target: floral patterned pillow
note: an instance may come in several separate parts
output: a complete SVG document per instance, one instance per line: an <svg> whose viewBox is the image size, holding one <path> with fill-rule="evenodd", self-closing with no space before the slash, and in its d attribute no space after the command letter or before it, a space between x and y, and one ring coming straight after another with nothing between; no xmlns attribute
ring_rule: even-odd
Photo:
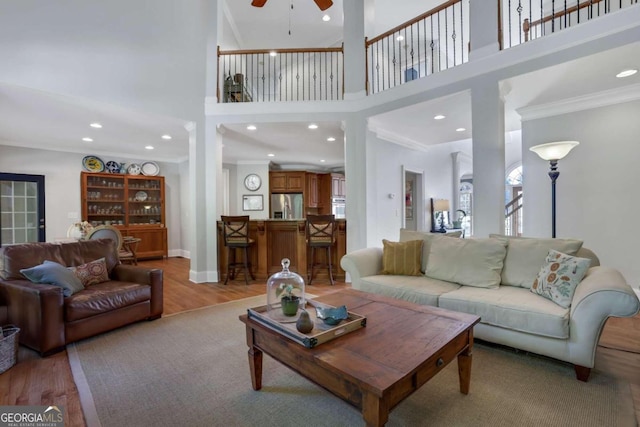
<svg viewBox="0 0 640 427"><path fill-rule="evenodd" d="M85 287L96 284L108 281L110 280L108 274L105 258L100 258L100 259L75 267L68 267L80 280Z"/></svg>
<svg viewBox="0 0 640 427"><path fill-rule="evenodd" d="M531 288L531 292L535 293L551 300L557 304L565 308L569 308L576 288L586 273L590 266L591 260L589 259L571 256L554 250L550 250L546 258L546 263L541 269Z"/></svg>

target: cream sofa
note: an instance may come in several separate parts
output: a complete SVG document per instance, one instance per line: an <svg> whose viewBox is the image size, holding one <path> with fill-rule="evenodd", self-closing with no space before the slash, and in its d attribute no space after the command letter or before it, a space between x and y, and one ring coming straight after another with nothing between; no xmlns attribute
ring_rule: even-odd
<svg viewBox="0 0 640 427"><path fill-rule="evenodd" d="M608 316L623 317L636 315L640 307L638 297L617 270L599 265L598 257L578 240L510 238L503 236L492 236L486 239L454 239L436 234L401 230L399 241L423 240L421 259L421 274L416 276L383 274L383 248L366 248L349 253L341 259L341 266L350 276L353 288L409 301L479 315L482 321L474 328L474 337L491 342L509 346L547 356L574 364L578 380L586 381L594 364L595 353L600 334ZM570 307L566 308L529 290L550 249L591 260L591 267L575 289ZM494 287L487 287L483 277L495 280ZM452 277L465 285L447 280L441 277ZM465 241L463 245L452 240Z"/></svg>

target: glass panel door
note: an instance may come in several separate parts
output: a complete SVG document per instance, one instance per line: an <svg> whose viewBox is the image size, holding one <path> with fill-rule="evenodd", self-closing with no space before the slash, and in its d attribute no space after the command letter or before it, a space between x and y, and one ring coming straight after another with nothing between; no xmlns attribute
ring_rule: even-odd
<svg viewBox="0 0 640 427"><path fill-rule="evenodd" d="M45 242L45 237L44 175L33 175L0 173L0 246L32 242Z"/></svg>

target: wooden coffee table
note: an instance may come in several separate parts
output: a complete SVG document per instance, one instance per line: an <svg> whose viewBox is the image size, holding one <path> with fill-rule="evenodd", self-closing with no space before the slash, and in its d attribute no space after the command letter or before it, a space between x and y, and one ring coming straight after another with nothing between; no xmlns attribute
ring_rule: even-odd
<svg viewBox="0 0 640 427"><path fill-rule="evenodd" d="M262 386L262 353L266 353L278 361L358 408L368 426L383 426L387 421L390 410L424 384L457 357L460 388L461 393L469 394L473 339L473 326L481 320L476 316L433 307L419 305L378 295L347 289L315 299L334 306L345 305L350 311L367 317L367 326L309 349L243 315L239 319L246 324L246 337L249 348L249 363L253 390L260 390Z"/></svg>

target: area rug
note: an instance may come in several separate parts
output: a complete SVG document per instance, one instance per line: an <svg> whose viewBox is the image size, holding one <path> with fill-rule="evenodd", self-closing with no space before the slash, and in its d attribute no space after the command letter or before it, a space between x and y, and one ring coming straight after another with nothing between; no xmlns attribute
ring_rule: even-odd
<svg viewBox="0 0 640 427"><path fill-rule="evenodd" d="M249 308L267 303L263 297L254 297L131 325L69 346L69 356L88 426L325 426L364 426L361 415L356 409L265 355L263 366L263 390L252 391L248 364L244 325L237 318ZM466 396L459 393L456 362L452 363L419 390L400 404L390 413L389 426L636 426L629 385L594 371L588 383L576 381L572 365L500 347L479 343L474 346L471 391Z"/></svg>

